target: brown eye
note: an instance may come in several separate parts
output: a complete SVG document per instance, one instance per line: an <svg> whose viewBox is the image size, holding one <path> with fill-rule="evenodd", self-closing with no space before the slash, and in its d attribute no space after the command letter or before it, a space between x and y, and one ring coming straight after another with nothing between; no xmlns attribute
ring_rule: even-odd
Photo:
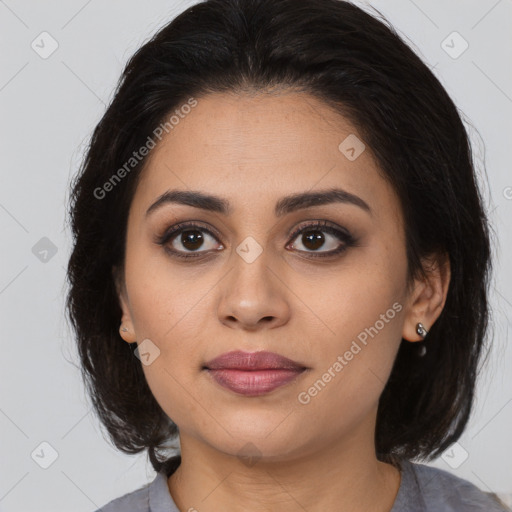
<svg viewBox="0 0 512 512"><path fill-rule="evenodd" d="M322 233L321 231L316 230L314 231L307 231L302 233L301 242L308 250L316 250L322 247L325 242L326 237Z"/></svg>
<svg viewBox="0 0 512 512"><path fill-rule="evenodd" d="M215 248L216 238L206 230L201 228L202 229L186 229L179 231L169 238L169 240L173 251L180 252L205 252Z"/></svg>
<svg viewBox="0 0 512 512"><path fill-rule="evenodd" d="M160 245L165 246L165 249L174 256L181 258L200 257L213 250L219 250L215 247L223 248L222 244L219 243L216 236L212 234L210 230L201 226L194 224L185 224L176 225L155 241Z"/></svg>
<svg viewBox="0 0 512 512"><path fill-rule="evenodd" d="M204 241L204 237L200 230L188 230L181 232L181 236L179 238L182 245L188 250L194 251L199 250Z"/></svg>
<svg viewBox="0 0 512 512"><path fill-rule="evenodd" d="M355 243L355 241L348 231L329 225L325 221L314 223L301 228L294 233L292 240L299 240L290 246L300 252L311 254L314 257L324 257L333 256L342 252Z"/></svg>

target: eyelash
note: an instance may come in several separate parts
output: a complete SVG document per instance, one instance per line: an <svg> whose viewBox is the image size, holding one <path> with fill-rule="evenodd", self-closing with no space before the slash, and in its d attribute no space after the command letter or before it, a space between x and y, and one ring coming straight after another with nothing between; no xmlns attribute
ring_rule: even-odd
<svg viewBox="0 0 512 512"><path fill-rule="evenodd" d="M349 248L356 245L356 240L347 230L334 227L327 221L315 221L302 226L293 232L290 236L291 241L295 240L299 234L309 231L319 231L326 232L335 236L345 243L338 249L322 253L318 253L306 251L299 251L299 252L308 254L308 257L317 258L328 258L333 257L342 253ZM170 255L182 259L198 258L203 255L199 252L184 254L169 248L166 244L173 238L173 235L177 235L189 230L197 230L206 232L218 241L218 237L208 229L200 225L193 222L185 222L176 225L162 235L156 237L155 241L158 245L163 246Z"/></svg>

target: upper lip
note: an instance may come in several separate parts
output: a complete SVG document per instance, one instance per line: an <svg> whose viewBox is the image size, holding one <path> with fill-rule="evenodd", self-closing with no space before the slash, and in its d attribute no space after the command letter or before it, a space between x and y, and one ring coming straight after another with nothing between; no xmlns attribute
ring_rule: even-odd
<svg viewBox="0 0 512 512"><path fill-rule="evenodd" d="M252 352L246 352L237 350L225 353L205 363L204 367L208 369L228 369L251 370L280 369L302 370L306 367L290 359L275 353L266 351Z"/></svg>

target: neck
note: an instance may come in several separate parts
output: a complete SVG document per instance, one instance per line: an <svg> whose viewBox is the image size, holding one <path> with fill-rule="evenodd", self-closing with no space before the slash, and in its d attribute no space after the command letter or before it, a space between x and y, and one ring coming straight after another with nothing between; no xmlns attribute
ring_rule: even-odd
<svg viewBox="0 0 512 512"><path fill-rule="evenodd" d="M361 432L356 436L320 446L302 449L299 455L276 458L263 456L259 459L242 461L239 457L221 452L198 439L180 432L181 454L181 466L169 477L168 487L179 510L208 512L227 510L234 512L276 512L284 509L288 511L331 512L342 510L346 512L389 512L392 508L400 485L400 473L395 467L377 460L373 443L362 443L362 438L367 439Z"/></svg>

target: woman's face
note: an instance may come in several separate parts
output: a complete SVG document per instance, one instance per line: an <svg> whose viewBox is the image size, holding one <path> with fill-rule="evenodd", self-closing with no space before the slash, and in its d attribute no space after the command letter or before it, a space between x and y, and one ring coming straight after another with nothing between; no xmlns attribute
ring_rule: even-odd
<svg viewBox="0 0 512 512"><path fill-rule="evenodd" d="M378 400L388 378L402 336L415 340L406 287L406 256L403 223L398 200L390 186L378 174L376 163L353 126L318 100L301 92L277 96L212 94L198 99L196 104L151 151L129 213L125 265L126 294L121 295L125 341L138 342L147 381L158 403L179 428L181 435L200 441L224 453L234 455L251 446L256 454L277 458L314 452L323 447L357 438L373 439ZM230 351L270 351L295 361L304 371L269 370L258 372L204 369L207 362ZM218 198L214 205L229 204L227 213L169 201L147 211L167 191L195 192ZM320 194L337 188L358 197L352 201L295 201L288 198L305 194ZM163 246L155 241L179 223L194 223L168 239ZM231 381L231 388L223 386L214 377ZM327 225L310 227L316 220Z"/></svg>

